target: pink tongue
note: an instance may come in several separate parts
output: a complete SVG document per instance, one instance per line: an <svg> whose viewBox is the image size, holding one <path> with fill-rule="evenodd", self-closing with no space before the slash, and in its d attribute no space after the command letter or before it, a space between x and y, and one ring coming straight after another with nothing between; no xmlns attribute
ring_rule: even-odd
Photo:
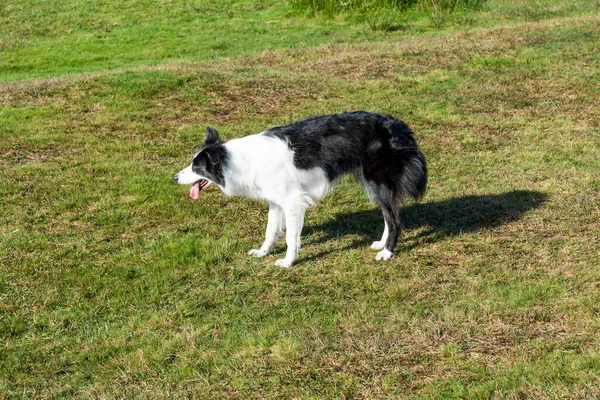
<svg viewBox="0 0 600 400"><path fill-rule="evenodd" d="M195 200L196 200L199 198L200 188L200 182L197 182L191 187L190 192L190 197Z"/></svg>

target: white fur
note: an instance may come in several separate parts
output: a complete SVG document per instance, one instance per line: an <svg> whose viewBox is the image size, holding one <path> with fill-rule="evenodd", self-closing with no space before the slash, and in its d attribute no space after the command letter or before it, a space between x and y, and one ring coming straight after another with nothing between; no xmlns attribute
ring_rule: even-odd
<svg viewBox="0 0 600 400"><path fill-rule="evenodd" d="M384 221L385 225L381 240L373 242L370 249L379 250L383 249L387 240L389 233L389 229L387 224L388 223Z"/></svg>
<svg viewBox="0 0 600 400"><path fill-rule="evenodd" d="M392 252L386 249L384 249L379 252L378 252L376 256L376 260L387 260L391 258L392 256Z"/></svg>
<svg viewBox="0 0 600 400"><path fill-rule="evenodd" d="M308 170L300 170L295 167L293 161L293 153L285 142L280 139L261 134L257 134L226 142L225 146L229 154L228 168L224 172L225 186L221 188L226 195L233 196L242 196L265 200L277 204L283 209L291 197L300 196L304 198L308 206L326 195L331 190L331 185L324 172L319 168Z"/></svg>
<svg viewBox="0 0 600 400"><path fill-rule="evenodd" d="M227 196L243 196L267 201L269 205L268 221L264 242L260 248L251 250L247 253L261 258L268 253L285 228L287 249L285 258L276 261L276 265L283 267L290 267L296 259L300 246L300 238L306 208L325 196L333 186L322 169L298 170L293 163L294 155L286 143L280 139L260 134L255 134L223 143L228 152L227 168L223 169L224 183L220 188ZM190 165L178 174L178 184L192 184L200 179L207 179L193 172Z"/></svg>
<svg viewBox="0 0 600 400"><path fill-rule="evenodd" d="M203 179L203 177L195 173L192 169L192 165L191 165L181 171L177 174L177 183L186 185L190 185L201 179Z"/></svg>

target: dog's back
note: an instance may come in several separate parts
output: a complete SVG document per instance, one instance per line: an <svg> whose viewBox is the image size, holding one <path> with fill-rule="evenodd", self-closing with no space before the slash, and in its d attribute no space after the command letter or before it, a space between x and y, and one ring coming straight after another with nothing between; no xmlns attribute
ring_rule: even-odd
<svg viewBox="0 0 600 400"><path fill-rule="evenodd" d="M349 173L356 174L364 183L370 197L376 201L371 188L382 185L397 193L398 200L402 201L407 196L419 199L424 193L427 181L427 169L425 159L420 151L410 128L402 121L389 116L359 111L355 112L314 117L308 118L289 125L269 129L263 134L285 140L294 154L294 164L299 169L321 168L326 174L329 180L333 181L341 175Z"/></svg>

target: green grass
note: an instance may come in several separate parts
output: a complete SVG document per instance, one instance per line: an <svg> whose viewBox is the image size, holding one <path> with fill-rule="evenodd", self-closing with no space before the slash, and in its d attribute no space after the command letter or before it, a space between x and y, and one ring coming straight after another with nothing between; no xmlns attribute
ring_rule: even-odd
<svg viewBox="0 0 600 400"><path fill-rule="evenodd" d="M417 13L406 15L404 31L375 31L365 22L344 18L302 17L278 2L129 2L121 9L114 2L3 2L0 9L0 398L597 398L600 394L600 270L600 187L599 172L600 10L596 1L547 1L489 0L481 10L450 16L439 25ZM334 192L307 213L298 265L286 271L272 265L286 249L282 241L265 259L248 258L246 251L261 243L266 221L266 205L253 201L227 197L212 187L195 203L171 178L196 151L207 125L215 126L226 138L238 137L309 115L358 109L389 113L405 119L415 131L430 168L430 183L424 201L403 207L405 229L393 260L377 263L368 245L382 233L381 215L350 178L342 180Z"/></svg>
<svg viewBox="0 0 600 400"><path fill-rule="evenodd" d="M411 25L407 23L428 17L431 23L439 27L450 15L480 9L486 0L353 0L342 1L336 0L290 0L291 7L297 14L306 15L324 15L331 18L342 15L357 21L366 21L373 30L390 31L405 30L409 29Z"/></svg>

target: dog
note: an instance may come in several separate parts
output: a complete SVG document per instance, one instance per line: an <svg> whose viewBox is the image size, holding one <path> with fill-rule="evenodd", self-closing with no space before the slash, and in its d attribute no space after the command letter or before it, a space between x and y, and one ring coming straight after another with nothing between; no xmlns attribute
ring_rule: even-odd
<svg viewBox="0 0 600 400"><path fill-rule="evenodd" d="M277 266L290 267L296 260L300 246L300 238L306 209L330 192L339 176L354 174L362 184L369 198L381 208L385 225L381 239L372 243L371 248L377 250L376 260L391 259L401 229L400 206L408 196L418 200L424 195L427 183L427 167L425 159L416 142L413 133L406 123L396 118L363 111L355 111L307 118L291 124L272 128L260 133L223 142L215 129L208 126L204 142L189 166L173 176L178 184L191 185L190 198L198 199L200 192L214 182L228 196L243 196L267 201L269 208L265 239L260 248L250 250L248 254L260 257L267 255L285 228L287 249L285 258L275 261Z"/></svg>

